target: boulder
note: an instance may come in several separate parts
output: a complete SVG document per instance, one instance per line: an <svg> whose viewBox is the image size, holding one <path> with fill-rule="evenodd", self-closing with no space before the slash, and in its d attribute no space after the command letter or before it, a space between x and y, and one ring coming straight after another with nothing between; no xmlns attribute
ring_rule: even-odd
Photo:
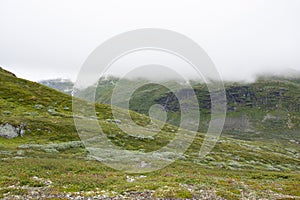
<svg viewBox="0 0 300 200"><path fill-rule="evenodd" d="M23 136L25 134L25 130L24 129L25 125L22 124L20 127L16 127L8 123L7 123L3 125L0 125L0 137L8 138L9 139L14 138L19 136Z"/></svg>

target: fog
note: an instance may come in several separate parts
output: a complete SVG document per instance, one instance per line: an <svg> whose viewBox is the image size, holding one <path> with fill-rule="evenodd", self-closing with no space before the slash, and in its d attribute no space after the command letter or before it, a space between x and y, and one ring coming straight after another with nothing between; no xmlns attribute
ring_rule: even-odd
<svg viewBox="0 0 300 200"><path fill-rule="evenodd" d="M220 74L224 80L253 80L257 74L266 73L272 73L283 74L300 72L300 11L300 0L216 0L203 1L195 0L183 1L167 0L161 1L157 0L147 1L132 0L120 1L115 0L109 1L95 1L53 0L44 1L32 0L21 1L13 0L0 0L0 66L14 73L20 77L36 81L44 79L59 78L67 78L75 80L82 65L92 51L103 42L115 35L128 31L141 28L161 28L175 31L184 34L199 44L206 52L213 61ZM118 74L120 67L109 72L113 74ZM174 59L173 66L179 66ZM127 69L126 65L122 65L122 69Z"/></svg>

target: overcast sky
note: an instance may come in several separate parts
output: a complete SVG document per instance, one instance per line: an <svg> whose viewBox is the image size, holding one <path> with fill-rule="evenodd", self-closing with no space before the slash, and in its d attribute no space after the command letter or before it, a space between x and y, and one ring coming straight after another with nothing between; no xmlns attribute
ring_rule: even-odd
<svg viewBox="0 0 300 200"><path fill-rule="evenodd" d="M80 1L70 0L0 0L0 66L13 72L20 77L35 80L47 79L60 77L75 79L81 66L89 54L100 44L111 37L126 31L141 28L160 28L169 29L184 34L198 43L209 54L223 78L239 80L251 79L255 73L270 71L278 71L288 69L300 70L300 0L209 0L205 1L197 0L153 0L149 1L137 0L115 0L103 1L97 0L93 1L85 0Z"/></svg>

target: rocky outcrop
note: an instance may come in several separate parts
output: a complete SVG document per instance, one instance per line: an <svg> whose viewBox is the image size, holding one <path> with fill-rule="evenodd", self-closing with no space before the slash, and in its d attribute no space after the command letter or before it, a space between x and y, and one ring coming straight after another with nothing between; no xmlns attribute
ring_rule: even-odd
<svg viewBox="0 0 300 200"><path fill-rule="evenodd" d="M0 137L8 138L9 139L14 138L19 136L23 136L25 134L25 130L24 129L25 125L23 124L18 127L16 127L8 123L1 125L0 126Z"/></svg>
<svg viewBox="0 0 300 200"><path fill-rule="evenodd" d="M300 112L299 93L299 87L293 89L294 92L292 94L290 91L293 90L288 87L291 85L275 86L277 85L268 85L267 83L260 85L254 83L254 84L239 86L227 86L225 91L227 100L227 112L234 112L243 109L248 109L256 108L266 110L285 110L289 112ZM180 107L177 99L174 93L170 92L162 95L159 99L155 99L156 103L158 103L162 105L166 111L170 111L175 112L180 111ZM211 110L211 97L209 91L206 89L201 89L195 88L194 91L198 99L199 103L200 110ZM194 92L190 89L183 89L178 92L177 96L182 100L186 99L187 101Z"/></svg>

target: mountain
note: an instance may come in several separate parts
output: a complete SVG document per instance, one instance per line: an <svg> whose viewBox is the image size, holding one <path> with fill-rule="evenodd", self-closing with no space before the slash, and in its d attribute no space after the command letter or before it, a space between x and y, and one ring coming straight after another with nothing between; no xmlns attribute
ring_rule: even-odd
<svg viewBox="0 0 300 200"><path fill-rule="evenodd" d="M68 79L64 79L58 78L60 79L52 79L39 81L39 83L46 86L57 90L65 93L71 95L72 89L73 91L73 86L74 84Z"/></svg>
<svg viewBox="0 0 300 200"><path fill-rule="evenodd" d="M269 76L259 77L254 83L225 83L225 89L227 101L227 115L225 125L222 134L238 139L251 140L275 140L289 144L299 144L300 140L300 79L296 78L277 77ZM191 102L189 94L192 92L188 87L177 90L175 94L160 84L146 84L135 91L130 98L129 109L145 115L149 115L149 110L152 105L156 104L160 104L167 113L167 122L178 127L180 120L180 107L176 95L180 97L181 101L186 102L187 106ZM199 125L199 132L206 132L210 118L211 101L207 86L202 83L192 81L190 82L197 97L199 105L201 121ZM120 80L114 77L100 79L97 86L95 96L97 102L107 104L111 104L111 96L117 82L125 87L130 88L141 81L140 79ZM94 86L82 91L82 96L91 96L95 90ZM167 81L163 83L174 88L182 83L174 81ZM125 100L120 99L118 103L120 106L126 105ZM190 105L191 109L198 105ZM126 90L121 92L126 95Z"/></svg>
<svg viewBox="0 0 300 200"><path fill-rule="evenodd" d="M80 140L74 122L72 107L72 97L43 85L19 78L4 69L0 69L0 136L0 160L1 164L0 173L0 198L7 199L73 199L77 198L106 199L170 199L174 198L181 199L257 199L296 198L300 196L298 185L300 178L299 172L300 152L299 145L295 143L279 143L275 141L266 141L258 140L248 141L222 136L210 154L203 158L199 158L199 151L205 137L204 133L197 133L192 144L184 154L180 155L178 160L165 168L149 173L128 173L112 169L95 159L84 147L86 139ZM157 134L151 137L136 137L132 134L145 134L155 130L151 128L146 131L140 127L144 127L151 121L147 116L131 111L130 114L133 119L134 123L113 118L110 105L100 104L95 104L96 116L74 115L75 118L83 119L87 122L98 122L109 140L115 145L128 151L139 152L153 152L168 144L173 139L177 130L176 126L165 124ZM155 151L154 158L171 159L173 154L161 154ZM91 103L76 99L82 105L81 109L85 110ZM128 111L116 107L118 114L124 114ZM123 161L129 161L131 157L121 154ZM127 126L128 133L121 130L119 125ZM238 104L237 109L243 110L243 104ZM102 91L106 89L109 97L109 87L103 87ZM270 121L270 125L277 126L276 122ZM285 108L290 108L285 104L279 104ZM192 133L187 130L183 130L188 135ZM271 114L266 120L273 119ZM290 114L294 114L293 110L289 110ZM150 162L141 164L154 164ZM97 143L102 141L92 140ZM137 128L136 124L142 126ZM109 85L114 83L110 81Z"/></svg>

